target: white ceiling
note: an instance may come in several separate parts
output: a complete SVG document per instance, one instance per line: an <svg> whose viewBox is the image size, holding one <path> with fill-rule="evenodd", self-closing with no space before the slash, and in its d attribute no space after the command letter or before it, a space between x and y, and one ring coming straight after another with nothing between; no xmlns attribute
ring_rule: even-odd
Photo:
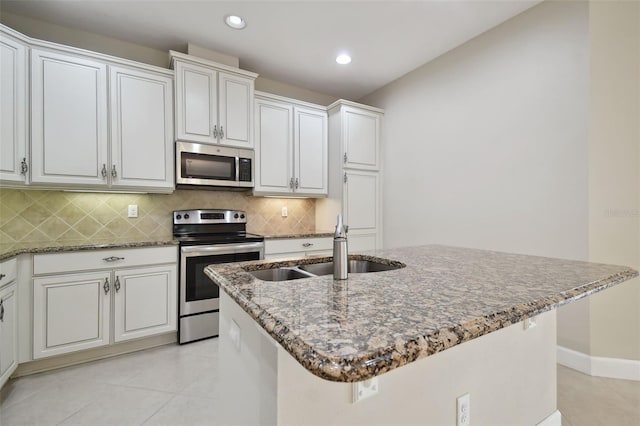
<svg viewBox="0 0 640 426"><path fill-rule="evenodd" d="M120 39L163 50L184 50L188 42L240 58L241 68L256 72L266 77L338 97L356 100L470 39L531 7L542 0L485 0L351 1L323 0L274 1L132 0L36 1L32 0L2 1L2 7L5 11ZM247 27L240 31L227 28L222 19L229 13L239 14L246 19ZM350 65L342 66L335 63L335 57L342 52L348 52L354 59Z"/></svg>

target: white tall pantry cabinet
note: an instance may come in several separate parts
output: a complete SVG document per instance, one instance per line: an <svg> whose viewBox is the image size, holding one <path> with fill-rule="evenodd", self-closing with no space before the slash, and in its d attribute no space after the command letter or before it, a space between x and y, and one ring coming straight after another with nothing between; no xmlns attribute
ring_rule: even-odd
<svg viewBox="0 0 640 426"><path fill-rule="evenodd" d="M329 196L316 202L316 229L329 231L335 228L337 214L342 214L345 224L349 226L348 237L349 252L378 249L382 249L382 218L381 153L380 128L384 110L343 100L339 100L329 106Z"/></svg>

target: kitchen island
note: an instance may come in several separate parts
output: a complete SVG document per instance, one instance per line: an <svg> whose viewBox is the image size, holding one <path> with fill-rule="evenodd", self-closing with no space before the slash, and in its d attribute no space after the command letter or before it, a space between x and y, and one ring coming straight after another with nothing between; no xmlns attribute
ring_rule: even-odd
<svg viewBox="0 0 640 426"><path fill-rule="evenodd" d="M334 281L331 275L275 282L258 280L249 271L327 261L332 259L295 259L209 266L206 271L210 278L224 289L221 296L220 354L222 392L221 421L239 424L456 424L456 397L470 393L473 424L533 424L556 417L555 348L555 313L552 309L635 277L638 272L626 267L442 246L423 246L375 252L375 256L355 255L351 257L404 266L394 270L350 275L347 281ZM354 397L375 387L376 394L354 404ZM365 382L374 377L379 383Z"/></svg>

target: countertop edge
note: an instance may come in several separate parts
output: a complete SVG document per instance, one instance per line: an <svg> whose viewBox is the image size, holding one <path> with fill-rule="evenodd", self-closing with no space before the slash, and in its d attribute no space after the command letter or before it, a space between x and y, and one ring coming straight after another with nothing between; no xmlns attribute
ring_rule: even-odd
<svg viewBox="0 0 640 426"><path fill-rule="evenodd" d="M60 243L60 245L45 245L41 247L24 247L11 250L0 254L0 262L23 254L39 254L65 252L81 251L103 249L130 248L164 246L179 245L178 241L172 239L162 240L154 240L130 242L118 242L86 244L71 243L67 245Z"/></svg>
<svg viewBox="0 0 640 426"><path fill-rule="evenodd" d="M234 286L214 270L207 266L205 273L222 287L225 292L307 370L318 377L335 382L355 382L364 381L410 363L522 321L529 318L588 296L638 276L637 270L629 269L600 280L563 292L554 296L514 306L510 309L477 318L462 324L444 328L425 336L419 336L400 345L389 346L375 352L353 357L336 357L317 351L310 345L289 330L287 326L250 300L246 299Z"/></svg>

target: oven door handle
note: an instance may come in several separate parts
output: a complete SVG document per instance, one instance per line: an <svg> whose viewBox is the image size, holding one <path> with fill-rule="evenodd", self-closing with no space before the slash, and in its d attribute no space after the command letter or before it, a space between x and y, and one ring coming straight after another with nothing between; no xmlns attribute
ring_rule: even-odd
<svg viewBox="0 0 640 426"><path fill-rule="evenodd" d="M264 242L257 242L253 243L229 244L212 245L206 246L208 245L182 246L181 248L181 252L189 257L202 255L223 254L228 254L243 253L255 251L264 252Z"/></svg>

